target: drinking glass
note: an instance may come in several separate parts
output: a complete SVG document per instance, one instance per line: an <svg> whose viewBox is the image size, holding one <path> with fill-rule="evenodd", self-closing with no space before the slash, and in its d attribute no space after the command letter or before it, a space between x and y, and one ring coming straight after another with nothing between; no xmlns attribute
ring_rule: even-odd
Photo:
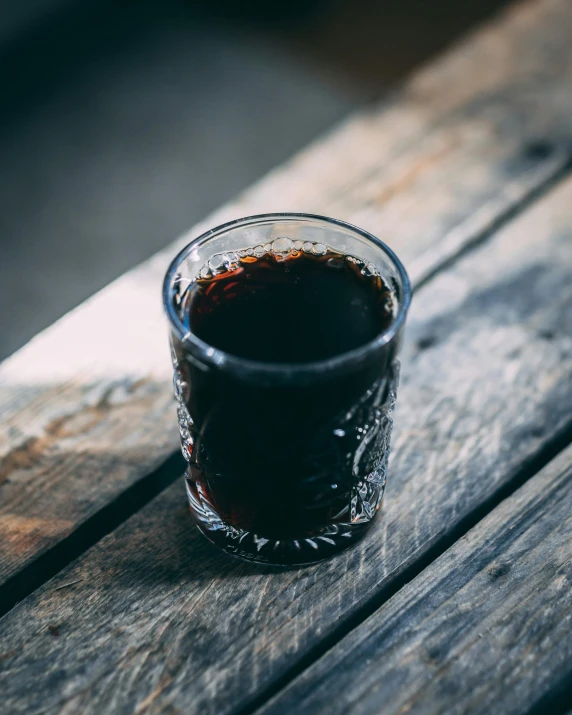
<svg viewBox="0 0 572 715"><path fill-rule="evenodd" d="M169 325L182 452L188 464L185 480L191 512L199 529L211 542L236 557L271 564L306 564L331 556L362 538L374 523L383 497L399 369L398 354L411 294L407 272L392 250L374 235L342 221L308 214L278 213L248 217L219 226L191 241L172 261L163 284L163 301ZM316 362L281 363L258 361L230 354L204 342L189 329L185 317L185 294L210 261L232 263L245 249L255 247L260 255L274 244L287 251L302 246L327 246L345 255L356 256L383 278L396 306L390 324L370 341L354 349Z"/></svg>

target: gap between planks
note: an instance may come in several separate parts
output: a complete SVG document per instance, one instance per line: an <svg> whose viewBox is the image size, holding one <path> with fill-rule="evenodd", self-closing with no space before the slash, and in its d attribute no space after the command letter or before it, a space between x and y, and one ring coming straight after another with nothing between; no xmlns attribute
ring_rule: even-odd
<svg viewBox="0 0 572 715"><path fill-rule="evenodd" d="M21 601L124 522L180 477L185 468L185 463L181 453L177 451L170 456L157 468L134 483L81 524L68 536L57 543L9 579L0 588L0 618Z"/></svg>
<svg viewBox="0 0 572 715"><path fill-rule="evenodd" d="M549 692L530 708L525 715L571 715L572 711L572 678L568 675Z"/></svg>

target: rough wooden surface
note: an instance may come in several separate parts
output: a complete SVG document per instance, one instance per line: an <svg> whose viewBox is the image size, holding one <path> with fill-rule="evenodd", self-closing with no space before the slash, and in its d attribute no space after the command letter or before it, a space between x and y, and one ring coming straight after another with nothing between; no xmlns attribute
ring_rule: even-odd
<svg viewBox="0 0 572 715"><path fill-rule="evenodd" d="M568 449L513 495L507 499L419 576L261 710L266 715L279 715L283 713L422 714L523 715L566 680L572 677L572 450Z"/></svg>
<svg viewBox="0 0 572 715"><path fill-rule="evenodd" d="M379 523L361 544L332 560L313 567L275 574L235 561L215 551L197 534L185 509L182 483L171 487L72 565L16 607L0 622L1 688L9 712L226 713L249 707L302 663L310 661L401 576L456 533L460 526L508 485L522 483L536 468L535 455L548 450L558 434L571 437L572 357L572 180L566 181L495 236L423 287L413 302L403 369L386 501Z"/></svg>
<svg viewBox="0 0 572 715"><path fill-rule="evenodd" d="M479 238L559 172L569 160L572 62L572 14L567 0L546 0L513 8L488 28L416 76L401 92L380 107L358 115L190 233L232 217L270 210L309 210L348 219L384 237L404 259L414 280L421 280ZM5 427L0 436L0 582L13 589L12 578L68 536L177 449L177 434L172 403L165 331L158 296L161 277L173 247L120 279L30 343L0 367L0 419Z"/></svg>

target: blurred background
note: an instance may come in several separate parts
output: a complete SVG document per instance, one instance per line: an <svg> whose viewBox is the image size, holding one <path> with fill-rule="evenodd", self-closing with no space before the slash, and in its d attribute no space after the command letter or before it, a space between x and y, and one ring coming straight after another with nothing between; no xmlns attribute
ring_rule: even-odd
<svg viewBox="0 0 572 715"><path fill-rule="evenodd" d="M503 0L113 0L24 0L4 2L0 8L0 360L113 279L169 243L210 212L354 110L380 99L389 88L503 5Z"/></svg>

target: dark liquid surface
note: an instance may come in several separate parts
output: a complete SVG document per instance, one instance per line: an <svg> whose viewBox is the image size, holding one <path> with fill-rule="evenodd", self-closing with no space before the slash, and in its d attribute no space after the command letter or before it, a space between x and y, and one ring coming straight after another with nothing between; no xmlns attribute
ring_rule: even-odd
<svg viewBox="0 0 572 715"><path fill-rule="evenodd" d="M227 528L211 526L219 519L224 525L256 535L255 541L240 540L240 555L273 562L294 563L312 560L318 548L336 550L351 542L357 533L320 537L338 528L366 527L379 503L385 466L387 419L384 411L391 401L394 343L346 374L327 375L302 384L275 385L244 381L225 369L202 370L186 359L184 345L173 341L182 378L189 388L183 399L190 418L190 438L183 437L190 464L187 483L195 517L211 539L230 551ZM327 359L366 344L389 326L395 313L395 297L373 267L359 260L319 246L318 251L290 250L288 254L234 255L226 270L220 257L214 260L220 271L206 272L188 288L180 303L187 327L209 345L246 359L277 363L297 363ZM259 538L272 540L261 549ZM374 512L369 514L368 499Z"/></svg>
<svg viewBox="0 0 572 715"><path fill-rule="evenodd" d="M269 253L261 257L247 256L241 259L237 268L195 283L191 290L186 322L192 332L208 344L231 354L256 361L286 363L308 362L326 359L356 348L372 340L387 328L393 317L393 299L381 278L350 257L329 250L323 255L295 251L286 257Z"/></svg>

